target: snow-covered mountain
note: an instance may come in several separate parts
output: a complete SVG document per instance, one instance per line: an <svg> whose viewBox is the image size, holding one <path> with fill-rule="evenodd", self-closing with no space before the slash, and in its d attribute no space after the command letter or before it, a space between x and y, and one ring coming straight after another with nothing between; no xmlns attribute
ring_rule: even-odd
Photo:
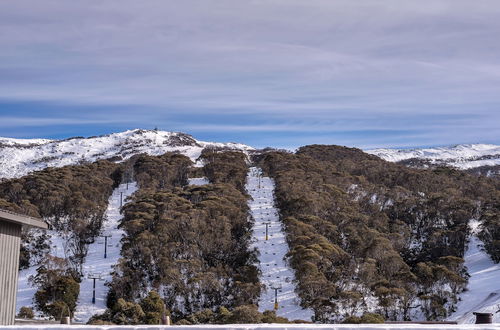
<svg viewBox="0 0 500 330"><path fill-rule="evenodd" d="M463 144L447 147L426 148L416 149L379 149L365 150L365 152L375 155L385 160L393 162L401 162L411 166L424 167L440 165L445 165L455 167L461 169L468 169L485 166L496 166L500 165L500 146L491 144Z"/></svg>
<svg viewBox="0 0 500 330"><path fill-rule="evenodd" d="M145 153L152 155L159 155L169 151L177 151L189 157L195 162L204 148L211 147L226 148L247 151L255 150L247 145L236 143L221 143L200 141L185 133L136 129L107 135L86 138L82 137L75 137L62 140L0 138L0 178L10 178L23 176L33 171L40 170L46 167L59 167L86 162L91 162L101 159L108 159L116 161L124 160L136 154ZM500 146L488 144L465 144L448 147L417 149L373 149L364 151L391 162L400 162L409 166L422 167L441 165L446 165L464 169L483 167L500 167Z"/></svg>
<svg viewBox="0 0 500 330"><path fill-rule="evenodd" d="M40 170L46 167L58 167L85 162L91 162L101 159L110 159L116 161L124 160L136 154L145 153L152 155L159 155L169 151L177 151L189 157L195 162L204 148L209 147L236 149L246 151L254 150L251 146L235 143L219 143L199 141L187 134L154 130L144 130L136 129L123 132L89 138L77 137L61 140L0 138L0 178L11 178L25 175L33 171Z"/></svg>

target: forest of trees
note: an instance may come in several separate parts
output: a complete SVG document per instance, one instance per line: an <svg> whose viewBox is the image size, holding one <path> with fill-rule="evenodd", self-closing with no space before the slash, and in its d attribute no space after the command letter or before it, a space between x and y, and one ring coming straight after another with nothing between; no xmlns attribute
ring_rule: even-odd
<svg viewBox="0 0 500 330"><path fill-rule="evenodd" d="M259 313L256 304L262 288L256 263L256 252L249 249L252 223L247 204L249 197L244 188L250 159L240 151L205 149L200 156L204 166L196 168L190 159L178 153L167 153L161 156L137 155L122 163L103 161L60 168L50 168L19 178L0 182L0 208L44 218L54 230L67 235L69 251L67 260L48 256L48 236L42 232L24 231L20 267L39 265L38 275L31 280L39 287L34 299L38 310L55 317L75 310L82 273L80 269L90 243L99 235L109 197L120 182L135 179L140 188L123 208L124 218L120 226L125 232L119 264L115 267L108 297L108 310L89 321L94 324L157 324L162 316L169 315L179 324L266 322L285 323L289 321L270 312ZM494 260L500 261L500 186L499 180L442 167L421 170L387 162L354 148L312 145L300 148L296 153L272 150L256 151L251 160L275 180L277 202L290 248L289 263L296 272L298 294L304 307L313 308L316 322L380 322L384 320L422 318L437 320L446 318L453 310L459 294L466 286L468 275L462 261L468 235L468 221L472 218L482 221L483 228L480 237ZM206 176L211 184L200 186L188 186L188 177Z"/></svg>
<svg viewBox="0 0 500 330"><path fill-rule="evenodd" d="M338 321L347 316L374 309L388 319L409 319L421 315L430 320L445 319L453 309L459 294L466 286L467 276L462 259L466 244L468 219L475 218L484 219L488 234L487 246L494 253L498 237L498 211L491 211L492 205L498 205L498 182L451 169L418 170L387 162L356 149L333 146L313 146L301 147L295 154L283 152L268 152L254 157L256 162L276 181L276 198L286 230L291 264L297 273L299 294L305 306L314 308L316 320L324 322Z"/></svg>
<svg viewBox="0 0 500 330"><path fill-rule="evenodd" d="M23 229L20 263L20 268L34 266L38 267L36 276L31 280L38 289L34 298L37 308L47 315L57 318L74 312L79 293L79 284L81 280L81 266L87 253L88 245L98 236L104 219L109 197L114 189L122 180L123 166L107 161L99 161L91 164L84 164L59 168L48 168L17 179L6 180L0 183L0 208L42 218L49 224L50 228L61 234L65 239L65 258L57 258L49 255L50 245L50 236L43 231Z"/></svg>
<svg viewBox="0 0 500 330"><path fill-rule="evenodd" d="M71 166L60 168L48 168L17 179L8 180L0 183L0 207L37 217L41 217L49 223L50 228L67 234L69 260L71 267L78 271L86 254L87 247L99 233L104 217L109 197L113 189L121 182L121 172L120 165L106 161L100 161L95 163ZM31 233L26 233L27 237L23 239L20 264L22 268L30 266L29 257L38 253L46 238L42 237L38 245L33 246L33 240L38 239Z"/></svg>
<svg viewBox="0 0 500 330"><path fill-rule="evenodd" d="M257 268L253 264L255 260L254 252L248 250L251 224L248 220L247 197L243 191L247 168L244 154L211 150L202 154L205 165L202 169L212 184L201 186L186 186L187 174L192 163L187 157L177 154L168 153L160 157L142 156L137 159L134 168L140 188L133 198L124 208L124 218L122 226L126 233L122 250L123 258L118 266L110 288L108 306L112 309L119 300L134 302L146 296L151 289L156 290L162 297L174 320L179 320L207 309L214 311L222 307L229 308L256 303L260 290Z"/></svg>

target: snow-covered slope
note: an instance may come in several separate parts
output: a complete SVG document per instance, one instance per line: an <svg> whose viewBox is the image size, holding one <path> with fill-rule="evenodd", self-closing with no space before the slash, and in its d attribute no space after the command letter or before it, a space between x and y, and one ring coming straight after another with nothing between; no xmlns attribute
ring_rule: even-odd
<svg viewBox="0 0 500 330"><path fill-rule="evenodd" d="M289 249L279 219L277 210L274 205L274 183L270 177L262 177L262 170L252 167L248 173L246 189L252 198L249 202L249 207L254 221L252 237L253 245L259 252L259 262L258 266L261 272L261 281L266 287L261 293L259 301L259 308L261 312L274 309L275 295L275 288L281 287L278 291L278 306L277 315L293 320L297 319L311 321L314 311L300 307L300 299L295 292L295 276L293 271L286 263L285 256ZM266 223L268 223L268 240L266 240Z"/></svg>
<svg viewBox="0 0 500 330"><path fill-rule="evenodd" d="M20 308L24 306L32 308L36 311L33 298L37 290L37 288L32 281L32 277L37 275L37 269L42 265L39 263L34 263L29 267L20 271L18 279L18 287L16 301L16 312L19 312ZM54 230L41 230L35 229L39 234L45 232L49 236L50 243L49 241L50 248L48 252L51 256L65 259L72 255L69 245L70 237L71 236L69 232L61 233ZM39 317L42 313L36 313Z"/></svg>
<svg viewBox="0 0 500 330"><path fill-rule="evenodd" d="M474 323L475 319L474 312L494 313L494 322L500 322L500 313L496 313L500 308L500 264L495 264L491 259L488 254L483 251L482 247L483 245L477 236L480 230L480 223L476 220L472 220L468 223L471 228L471 237L464 257L466 266L471 277L470 277L466 291L460 295L461 300L458 305L457 311L452 315L451 320L456 320L460 323Z"/></svg>
<svg viewBox="0 0 500 330"><path fill-rule="evenodd" d="M111 272L113 267L117 262L120 257L121 245L121 239L124 234L123 230L118 228L122 218L120 211L121 204L138 189L136 183L125 184L125 183L116 188L110 198L106 214L106 220L103 224L100 237L93 243L89 245L89 249L82 268L83 269L84 277L80 286L80 293L74 319L80 322L87 322L92 315L103 313L106 308L106 300L108 289L106 283L112 279ZM100 276L102 280L96 280L96 297L95 304L92 303L93 289L93 280L88 278L90 275L95 276ZM107 245L106 258L104 258L104 245L107 241ZM103 236L109 236L106 241Z"/></svg>
<svg viewBox="0 0 500 330"><path fill-rule="evenodd" d="M195 162L205 147L212 147L236 149L246 151L254 149L246 145L234 143L219 143L199 141L187 134L153 130L141 130L137 129L103 136L85 138L79 137L62 140L22 139L0 138L0 178L10 178L23 176L30 172L48 167L58 167L85 162L91 162L101 159L110 159L118 161L128 158L136 154L145 153L152 155L159 155L169 151L177 151L189 157Z"/></svg>
<svg viewBox="0 0 500 330"><path fill-rule="evenodd" d="M109 203L106 213L106 218L102 228L102 235L112 235L108 239L107 256L104 260L104 245L100 244L105 240L100 236L94 243L89 245L88 252L82 268L84 275L80 288L80 293L77 308L75 314L75 320L82 322L86 322L93 314L105 312L106 306L106 297L108 289L105 285L106 281L111 280L111 271L120 256L121 246L121 239L123 232L118 226L122 218L120 212L121 198L125 204L126 198L133 194L137 188L136 183L125 184L124 183L115 189L109 199ZM33 299L37 289L30 280L30 276L36 276L37 268L41 265L36 264L19 272L18 287L16 308L18 313L22 306L34 307ZM50 236L50 255L61 258L67 258L72 254L67 245L69 238L64 235L66 234L51 230L46 231ZM101 274L103 281L96 281L96 304L92 304L92 281L87 278L90 273L97 274Z"/></svg>
<svg viewBox="0 0 500 330"><path fill-rule="evenodd" d="M500 146L489 144L464 144L447 147L428 148L418 149L379 149L365 150L365 152L375 155L387 161L395 162L408 161L414 159L422 161L431 165L446 165L456 167L462 169L467 169L484 166L493 166L500 165Z"/></svg>

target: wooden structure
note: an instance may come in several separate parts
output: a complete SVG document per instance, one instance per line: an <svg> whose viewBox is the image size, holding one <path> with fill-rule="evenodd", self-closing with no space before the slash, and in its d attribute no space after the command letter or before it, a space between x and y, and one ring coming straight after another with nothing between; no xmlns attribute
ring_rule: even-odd
<svg viewBox="0 0 500 330"><path fill-rule="evenodd" d="M16 299L18 275L21 234L21 228L24 226L47 229L47 224L41 220L4 210L0 210L0 325L13 325L16 311Z"/></svg>

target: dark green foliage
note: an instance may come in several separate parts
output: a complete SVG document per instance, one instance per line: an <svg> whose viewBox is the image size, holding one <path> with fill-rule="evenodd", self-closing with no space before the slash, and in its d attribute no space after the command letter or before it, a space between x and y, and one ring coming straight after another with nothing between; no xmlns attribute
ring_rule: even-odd
<svg viewBox="0 0 500 330"><path fill-rule="evenodd" d="M34 298L37 309L54 318L58 319L63 316L72 316L75 309L80 289L79 278L72 272L68 270L67 263L64 259L53 257L48 257L43 263L38 270L38 274L31 280L38 288Z"/></svg>
<svg viewBox="0 0 500 330"><path fill-rule="evenodd" d="M234 324L249 324L262 323L263 317L262 313L259 312L256 305L244 305L236 307L233 311L229 319L229 323Z"/></svg>
<svg viewBox="0 0 500 330"><path fill-rule="evenodd" d="M21 307L18 314L17 313L17 318L29 319L33 319L35 315L33 309L29 307L24 306L22 307Z"/></svg>
<svg viewBox="0 0 500 330"><path fill-rule="evenodd" d="M206 309L187 316L183 319L177 321L174 325L215 324L244 324L267 323L291 323L289 320L283 317L276 316L275 311L266 311L262 313L259 312L256 305L243 305L236 307L230 311L226 307L221 307L215 312L209 309Z"/></svg>
<svg viewBox="0 0 500 330"><path fill-rule="evenodd" d="M284 324L289 323L291 322L286 318L278 316L277 316L275 310L271 311L267 310L269 311L264 311L262 314L262 323L280 323Z"/></svg>
<svg viewBox="0 0 500 330"><path fill-rule="evenodd" d="M228 179L228 183L181 187L184 183L180 181L167 180L161 185L152 177L157 165L143 165L162 163L161 168L169 173L187 165L182 155L171 154L162 156L159 161L150 156L141 163L142 173L152 173L142 176L141 190L136 193L132 201L124 207L124 219L121 226L127 233L123 241L122 254L123 258L112 281L108 298L108 306L113 306L118 298L123 298L128 301L136 301L145 295L146 288L156 288L171 312L175 320L194 313L223 306L235 306L256 302L260 289L257 269L252 264L255 259L254 253L248 250L251 225L248 221L247 198ZM230 156L243 162L244 156L235 156L232 152ZM216 173L223 173L228 168L220 169L213 167ZM226 153L217 153L214 159L221 157ZM239 164L236 160L232 164ZM136 170L140 167L136 163Z"/></svg>
<svg viewBox="0 0 500 330"><path fill-rule="evenodd" d="M112 308L107 310L103 315L99 316L95 316L93 319L89 320L89 323L99 319L111 322L118 325L133 325L142 324L144 321L145 314L140 305L136 303L127 301L121 298L116 301L116 302Z"/></svg>
<svg viewBox="0 0 500 330"><path fill-rule="evenodd" d="M485 248L495 262L500 262L500 188L492 197L490 201L484 205L484 212L482 217L483 221L482 226L484 230L481 232L480 237L485 243Z"/></svg>
<svg viewBox="0 0 500 330"><path fill-rule="evenodd" d="M87 323L87 325L114 325L116 324L110 321L106 321L99 318L103 316L101 315L95 315L91 317Z"/></svg>
<svg viewBox="0 0 500 330"><path fill-rule="evenodd" d="M389 319L409 319L419 300L426 302L419 307L429 319L442 319L448 315L448 307L456 303L457 294L464 288L467 278L462 259L467 237L467 222L475 216L487 217L487 206L498 189L493 181L446 168L431 170L417 170L386 162L374 156L368 155L357 149L332 146L308 146L299 149L297 153L269 152L256 156L255 161L276 181L276 197L285 227L290 248L291 265L297 270L298 289L304 305L314 308L316 321L327 322L339 320L341 308L353 315L366 310L364 298L373 294L379 299L380 311ZM494 226L490 225L490 241L494 242ZM439 303L443 311L435 312Z"/></svg>
<svg viewBox="0 0 500 330"><path fill-rule="evenodd" d="M384 323L385 321L384 317L378 314L374 313L364 313L361 318L361 323Z"/></svg>
<svg viewBox="0 0 500 330"><path fill-rule="evenodd" d="M150 291L146 297L136 303L120 298L116 300L112 307L107 309L103 314L95 315L89 320L87 324L97 325L106 324L128 325L147 324L157 325L161 323L162 317L169 315L169 313L165 308L164 302L158 294L154 291Z"/></svg>
<svg viewBox="0 0 500 330"><path fill-rule="evenodd" d="M150 291L147 297L141 300L140 305L144 313L144 324L160 324L162 317L167 315L164 302L156 291Z"/></svg>
<svg viewBox="0 0 500 330"><path fill-rule="evenodd" d="M128 302L120 298L112 309L113 317L112 315L111 321L116 324L123 325L140 324L143 319L145 315L140 305L132 302Z"/></svg>
<svg viewBox="0 0 500 330"><path fill-rule="evenodd" d="M177 153L166 153L166 154L159 156L140 155L136 160L134 166L135 178L139 185L143 189L167 189L176 186L182 186L187 184L187 180L190 168L192 164L191 160L187 157Z"/></svg>
<svg viewBox="0 0 500 330"><path fill-rule="evenodd" d="M155 193L145 192L138 192L133 201L125 206L124 220L122 225L127 234L122 250L123 260L119 267L121 276L117 276L113 279L111 294L131 300L139 298L145 288L151 285L164 288L160 293L174 314L179 315L181 309L190 313L204 308L255 300L259 293L260 288L255 267L251 265L253 255L247 251L250 224L247 222L246 199L239 191L229 185L208 185L199 187L189 187L184 190L178 190L173 193L160 191ZM184 301L181 306L177 305L180 297Z"/></svg>
<svg viewBox="0 0 500 330"><path fill-rule="evenodd" d="M205 175L211 183L229 183L245 194L245 185L248 168L246 164L246 157L243 153L234 151L221 151L214 149L204 149L201 156L205 163L203 168Z"/></svg>
<svg viewBox="0 0 500 330"><path fill-rule="evenodd" d="M355 316L350 316L346 318L342 321L342 323L347 324L357 324L378 323L384 323L385 321L384 317L378 314L374 313L364 313L361 317Z"/></svg>
<svg viewBox="0 0 500 330"><path fill-rule="evenodd" d="M120 165L105 161L100 161L95 163L57 168L48 168L28 175L21 178L8 180L0 183L0 207L12 208L12 204L16 205L15 211L29 215L45 218L53 229L61 232L65 231L70 233L69 244L72 266L77 270L85 257L88 244L92 242L98 234L101 227L108 201L113 189L121 179L115 174ZM28 266L30 254L29 247L25 244L30 237L25 235L21 263L23 267Z"/></svg>
<svg viewBox="0 0 500 330"><path fill-rule="evenodd" d="M210 324L217 323L218 315L211 310L209 309L206 309L199 311L187 316L185 320L190 324Z"/></svg>

